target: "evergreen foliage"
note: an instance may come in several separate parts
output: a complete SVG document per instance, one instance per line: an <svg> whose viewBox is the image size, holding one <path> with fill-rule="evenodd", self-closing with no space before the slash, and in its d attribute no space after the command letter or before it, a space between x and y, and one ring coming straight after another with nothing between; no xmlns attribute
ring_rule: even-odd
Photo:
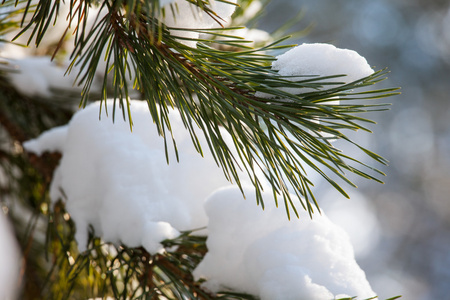
<svg viewBox="0 0 450 300"><path fill-rule="evenodd" d="M341 139L353 144L378 163L386 164L386 160L345 136L345 130L369 130L365 124L374 123L360 114L387 109L385 105L370 101L396 94L395 89L368 89L386 78L387 70L380 70L369 76L347 84L332 81L346 74L325 77L311 76L295 79L281 76L270 67L276 53L289 48L285 37L255 48L251 42L231 33L244 23L218 29L191 29L167 27L161 20L161 14L178 14L177 4L173 4L161 11L158 1L121 0L117 1L70 0L69 26L66 33L75 35L75 48L71 54L72 64L67 72L79 72L76 84L82 87L80 107L93 100L114 98L116 105L102 109L121 109L133 126L129 108L131 90L137 90L148 105L150 114L160 135L175 146L167 115L169 106L178 109L199 153L210 151L228 179L240 185L238 169L244 169L252 180L257 193L261 196L262 185L256 174L262 171L276 195L280 195L289 216L300 207L311 214L320 207L311 191L312 182L308 178L303 166L310 167L319 173L342 194L348 196L339 183L354 185L348 178L345 171L380 182L382 172L349 156L333 146L329 140ZM250 295L225 292L214 295L202 289L191 273L207 252L204 238L186 232L177 239L163 242L166 247L179 246L164 254L149 255L144 249L105 244L92 232L88 250L79 254L74 239L75 227L61 202L51 208L47 193L53 170L60 157L55 153L48 153L41 157L22 152L21 143L52 127L67 123L72 113L67 107L44 99L31 99L16 92L5 78L6 72L11 72L7 64L0 66L0 166L10 180L0 187L2 208L14 221L24 254L23 298L76 299L111 296L120 299L256 299ZM60 18L67 18L58 14L62 0L12 1L3 1L0 17L0 33L22 26L22 33L30 34L28 43L38 46L45 39L47 31ZM185 0L197 6L223 27L224 21L214 12L208 0ZM100 94L90 93L96 77L98 65L106 61ZM219 132L219 128L225 128L233 137L236 156L228 149ZM198 126L209 140L208 149L201 149L194 130ZM97 20L91 30L86 19L95 6L99 7ZM60 55L66 38L62 36L60 42L49 50L55 58ZM285 93L281 88L306 88L315 90L297 94ZM174 32L190 31L202 34L197 38L176 36ZM244 9L237 9L234 20L244 15ZM296 204L290 195L293 191L301 202ZM241 7L246 8L253 0L242 1ZM331 101L337 97L342 101L338 106ZM257 201L264 207L262 196ZM262 93L271 97L258 97Z"/></svg>
<svg viewBox="0 0 450 300"><path fill-rule="evenodd" d="M174 36L170 30L187 30L166 27L158 18L158 2L136 1L105 1L100 4L99 17L92 29L87 27L87 17L93 4L91 1L71 2L71 10L67 18L74 24L75 48L72 54L72 67L79 65L78 84L84 86L80 105L85 106L90 99L90 89L97 73L98 64L103 58L107 61L104 72L112 74L112 88L105 75L100 99L114 98L123 112L129 115L129 82L142 93L158 131L168 143L172 142L167 108L174 107L180 111L200 155L205 151L198 143L193 127L200 127L210 142L208 146L227 178L240 185L237 169L245 169L260 195L262 187L256 175L260 169L269 181L276 195L282 195L288 215L291 208L296 215L297 204L293 203L286 186L291 185L301 201L300 205L311 213L318 205L310 189L311 183L304 172L303 164L309 165L323 176L346 197L347 193L321 169L330 169L335 175L351 185L344 172L346 170L367 178L380 180L364 171L365 166L381 175L378 170L351 159L330 144L324 135L349 141L343 130L368 130L363 124L371 121L355 114L382 109L379 104L371 104L368 100L393 95L394 89L377 90L360 92L362 88L375 84L384 79L387 71L381 70L368 77L345 85L327 80L335 77L313 77L291 80L270 69L273 51L289 47L279 45L285 38L256 49L246 46L249 41L226 33L236 27L215 29L188 29L195 32L208 35L209 39L181 37ZM57 20L60 1L40 1L33 11L33 16L21 32L31 31L29 42L39 46L49 26ZM219 127L225 128L233 137L238 157L233 156L218 132ZM206 1L191 1L222 25L220 18L211 10ZM318 91L294 95L280 89L287 88L312 88ZM379 163L387 163L384 159L366 149L359 147ZM24 21L32 12L29 0L23 15ZM233 51L219 50L216 44L232 47ZM330 104L330 100L338 97L343 102L338 105ZM273 95L270 99L258 97L258 92ZM197 47L186 46L185 41L198 42ZM61 41L56 48L54 57L64 40L61 36ZM354 100L364 100L363 104L355 104ZM171 8L176 15L176 5L171 4ZM258 202L264 203L260 196ZM132 127L132 118L128 116Z"/></svg>

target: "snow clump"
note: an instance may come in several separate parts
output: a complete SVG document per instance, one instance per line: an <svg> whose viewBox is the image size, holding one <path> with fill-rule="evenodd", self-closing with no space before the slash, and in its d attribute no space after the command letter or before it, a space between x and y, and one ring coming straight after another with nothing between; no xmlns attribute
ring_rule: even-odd
<svg viewBox="0 0 450 300"><path fill-rule="evenodd" d="M312 44L304 43L276 57L276 59L272 64L272 69L277 71L280 76L293 76L287 79L292 81L308 79L312 77L301 77L304 76L320 76L347 75L344 77L340 77L323 80L327 82L340 82L349 83L373 74L374 72L368 63L366 59L353 50L341 49L329 44L316 43ZM281 90L294 94L304 93L314 91L310 88L282 88ZM262 93L258 93L257 96L267 98L274 97L271 95Z"/></svg>
<svg viewBox="0 0 450 300"><path fill-rule="evenodd" d="M265 210L257 209L255 205L256 198L253 186L245 189L246 200L237 187L227 187L218 190L209 197L205 205L209 220L208 226L209 232L207 243L208 253L194 272L196 279L205 278L204 287L214 292L227 289L258 295L263 299L272 300L300 299L319 300L356 296L364 298L375 296L363 272L355 261L353 249L348 236L341 228L336 226L323 214L310 219L306 211L299 211L300 219L287 220L284 210L276 207L271 192L266 192L263 196L265 200Z"/></svg>
<svg viewBox="0 0 450 300"><path fill-rule="evenodd" d="M372 74L373 70L368 63L366 59L353 50L343 49L339 49L332 45L319 43L309 44L304 43L278 56L272 65L272 69L278 71L280 75L285 76L315 75L326 76L341 74L345 74L348 76L342 79L340 78L334 80L340 81L344 80L347 83L363 78Z"/></svg>
<svg viewBox="0 0 450 300"><path fill-rule="evenodd" d="M149 112L147 103L143 101L131 101L131 107L134 131L130 131L129 123L118 112L114 123L107 116L104 108L99 121L99 103L95 103L76 113L68 125L51 130L43 134L37 139L24 143L25 150L39 154L45 151L60 151L63 155L59 165L55 171L50 191L51 201L66 200L66 208L77 226L76 239L81 251L86 249L89 225L93 226L96 235L101 237L106 241L125 244L130 247L144 246L151 254L162 250L161 240L178 237L178 231L195 229L207 226L207 218L203 208L203 200L216 188L230 184L225 178L222 171L216 164L212 156L206 148L208 144L199 129L198 138L205 151L204 158L197 152L179 114L174 111L170 112L170 122L179 151L179 164L172 144L168 136L168 157L171 164L167 165L163 138L158 135ZM222 136L232 145L227 132L223 129ZM112 108L112 101L107 101L107 107Z"/></svg>
<svg viewBox="0 0 450 300"><path fill-rule="evenodd" d="M76 90L81 92L81 88L74 87L76 75L74 71L66 76L65 74L66 68L59 66L51 61L50 57L46 56L42 56L38 57L33 57L7 60L13 70L7 73L7 77L11 84L22 94L29 97L38 97L49 98L53 95L52 90Z"/></svg>

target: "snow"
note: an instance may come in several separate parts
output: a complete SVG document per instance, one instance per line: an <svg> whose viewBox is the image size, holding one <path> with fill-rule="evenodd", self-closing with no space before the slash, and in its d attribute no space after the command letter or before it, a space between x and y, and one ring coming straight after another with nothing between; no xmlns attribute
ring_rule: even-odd
<svg viewBox="0 0 450 300"><path fill-rule="evenodd" d="M209 219L209 233L207 242L208 252L193 274L197 278L207 278L204 287L214 292L227 289L258 295L263 299L330 299L349 296L370 297L375 295L365 277L364 273L355 261L352 246L346 233L334 224L324 215L317 215L311 220L305 211L300 211L300 218L288 221L283 209L276 208L270 192L266 192L264 196L266 207L264 211L254 206L255 194L250 186L245 191L247 196L245 201L237 187L227 187L218 190L209 197L206 203L206 209Z"/></svg>
<svg viewBox="0 0 450 300"><path fill-rule="evenodd" d="M355 51L346 49L341 49L329 44L316 43L312 44L305 43L297 46L278 56L272 64L272 69L277 71L280 76L294 76L288 79L293 81L298 80L303 80L311 78L300 76L320 76L347 75L344 77L323 80L326 82L340 82L349 83L373 74L374 72L365 58L360 55ZM283 88L282 90L294 94L298 94L313 91L309 88ZM271 95L260 93L256 95L260 97L270 98Z"/></svg>
<svg viewBox="0 0 450 300"><path fill-rule="evenodd" d="M162 7L170 4L176 1L174 0L159 0L159 4L161 8Z"/></svg>
<svg viewBox="0 0 450 300"><path fill-rule="evenodd" d="M275 207L272 193L269 188L263 195L266 207L264 211L256 205L255 190L243 176L245 200L238 188L230 184L205 148L203 158L197 153L177 111L170 111L170 121L179 152L180 163L176 162L173 146L168 144L169 163L167 165L163 140L157 133L148 111L147 103L142 101L131 101L131 111L134 125L132 133L127 122L118 112L114 124L103 108L99 121L99 103L94 103L76 113L68 125L55 128L24 144L26 150L40 154L46 151L61 151L63 155L54 175L49 194L53 202L59 199L65 201L67 210L76 225L76 238L80 251L86 250L89 226L93 227L95 234L107 242L122 243L130 247L142 246L151 253L164 252L161 241L177 237L180 231L208 227L201 234L208 233L207 244L209 251L194 273L196 279L205 278L204 287L214 292L227 289L258 295L263 299L329 299L347 296L371 297L375 295L366 279L365 275L355 261L353 248L347 234L324 215L317 215L311 220L305 211L299 211L300 219L288 220L284 209ZM222 135L230 146L233 142L224 130ZM199 134L200 143L206 147L206 140ZM107 106L110 110L113 102L107 101Z"/></svg>
<svg viewBox="0 0 450 300"><path fill-rule="evenodd" d="M14 299L18 288L18 284L20 265L20 257L19 255L20 251L15 237L8 220L2 210L0 208L0 267L0 299L5 300Z"/></svg>
<svg viewBox="0 0 450 300"><path fill-rule="evenodd" d="M205 155L203 159L196 151L179 115L174 112L170 113L171 124L179 151L180 163L176 162L174 151L170 141L168 147L170 165L167 167L163 140L157 133L148 110L147 102L132 101L133 132L130 132L128 121L124 121L119 112L114 123L106 116L104 108L99 122L99 103L93 104L75 114L69 125L43 134L37 139L24 144L25 149L41 153L46 150L55 150L62 149L63 157L55 173L50 192L53 202L67 195L66 207L77 227L76 239L81 250L86 249L88 226L92 224L96 234L111 242L117 243L121 242L131 247L142 245L151 253L162 250L159 242L165 239L176 237L179 230L188 230L206 226L207 218L202 207L204 199L215 188L230 184L224 177L222 171L215 163L207 148L204 148ZM199 134L199 139L203 147L208 147L203 135ZM221 133L227 140L228 136L225 131ZM112 109L111 100L107 108Z"/></svg>
<svg viewBox="0 0 450 300"><path fill-rule="evenodd" d="M197 6L185 0L175 0L164 7L165 13L161 19L168 27L194 29L209 29L215 27L219 28L221 25L225 26L230 22L230 18L236 7L237 0L232 0L228 3L211 0L210 3L210 7L218 16L217 20L214 19ZM171 29L171 34L181 38L180 40L188 46L195 47L199 34L198 32L177 30L175 29ZM193 40L185 40L185 38Z"/></svg>
<svg viewBox="0 0 450 300"><path fill-rule="evenodd" d="M38 97L46 99L54 99L61 93L71 92L80 94L82 90L82 85L77 85L76 78L80 70L80 66L75 66L70 73L65 74L70 63L68 59L61 63L57 63L51 60L51 56L31 56L22 58L9 58L5 59L8 72L6 74L7 79L18 92L29 97ZM97 72L91 86L90 92L93 94L100 93L103 82L104 71L106 67L104 60L100 60L97 68Z"/></svg>
<svg viewBox="0 0 450 300"><path fill-rule="evenodd" d="M208 34L204 35L201 35L202 38L213 39L220 41L221 40L227 40L234 39L229 37L230 36L244 39L248 42L244 46L252 47L256 47L264 45L271 41L272 39L269 33L265 31L253 28L251 29L245 27L237 29L223 31L226 36L220 36L214 37ZM220 45L221 49L229 50L233 48L229 46Z"/></svg>
<svg viewBox="0 0 450 300"><path fill-rule="evenodd" d="M263 43L266 43L272 40L272 38L269 33L263 30L252 28L253 29L243 28L231 32L232 35L237 34L235 35L240 36L244 38L249 41L250 41L254 42L249 44L252 48L255 45L259 45Z"/></svg>
<svg viewBox="0 0 450 300"><path fill-rule="evenodd" d="M63 146L65 143L67 136L67 126L58 126L60 127L55 127L45 132L40 135L38 140L32 140L24 142L23 145L29 152L32 152L38 155L42 155L45 151L52 152L63 152Z"/></svg>
<svg viewBox="0 0 450 300"><path fill-rule="evenodd" d="M51 88L65 89L63 88L72 89L75 77L74 75L65 77L65 69L50 61L50 57L43 56L41 57L33 57L11 60L9 61L15 70L8 73L8 78L11 84L22 94L31 97L37 96L48 98L52 96Z"/></svg>
<svg viewBox="0 0 450 300"><path fill-rule="evenodd" d="M347 83L368 76L374 72L364 57L360 56L356 51L345 49L339 49L332 45L328 44L314 43L316 44L303 44L292 49L277 57L276 61L273 62L272 69L279 71L279 75L286 76L317 75L324 76L343 74L348 75L344 78L339 78L334 80L339 81L343 80Z"/></svg>

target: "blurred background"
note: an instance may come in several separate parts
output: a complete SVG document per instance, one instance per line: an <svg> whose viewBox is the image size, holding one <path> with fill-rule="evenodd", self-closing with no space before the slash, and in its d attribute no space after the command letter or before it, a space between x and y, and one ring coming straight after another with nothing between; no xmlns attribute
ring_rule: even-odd
<svg viewBox="0 0 450 300"><path fill-rule="evenodd" d="M350 201L325 188L318 187L319 199L330 218L348 230L353 241L358 262L365 271L369 280L381 299L401 294L407 300L449 299L450 295L450 63L450 3L446 0L339 0L329 1L275 0L268 6L266 15L259 28L269 31L280 26L301 9L306 13L296 29L303 29L310 24L314 25L308 35L297 40L298 43L331 43L340 48L348 48L356 51L378 70L388 67L391 73L381 87L401 87L402 95L382 100L393 104L390 111L370 115L378 124L372 127L374 133L366 135L359 133L354 136L355 140L389 160L390 165L381 169L387 173L384 185L366 181L358 181L359 189L352 191Z"/></svg>

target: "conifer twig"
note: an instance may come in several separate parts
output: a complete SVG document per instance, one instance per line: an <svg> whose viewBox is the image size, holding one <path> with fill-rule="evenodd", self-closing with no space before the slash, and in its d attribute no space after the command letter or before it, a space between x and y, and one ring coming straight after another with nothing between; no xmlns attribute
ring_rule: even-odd
<svg viewBox="0 0 450 300"><path fill-rule="evenodd" d="M274 58L269 52L289 47L280 45L284 38L256 49L249 47L242 39L226 34L229 29L175 28L166 26L160 18L161 12L156 0L149 3L135 0L104 1L99 8L95 24L89 29L85 23L90 11L91 1L71 1L68 19L75 23L75 46L69 71L79 67L77 83L83 86L81 106L85 106L90 100L90 89L96 77L99 64L103 59L106 63L101 99L114 98L113 119L116 107L121 107L123 117L128 119L132 128L129 100L130 90L135 87L147 102L158 133L165 139L165 145L173 139L168 114L168 107L177 108L198 152L202 155L206 146L227 178L241 187L241 172L255 185L258 205L265 206L261 195L264 187L263 180L268 182L276 197L282 197L288 216L293 212L298 217L297 208L298 204L312 214L319 206L311 190L312 183L306 174L305 165L317 172L343 195L347 194L338 181L353 185L345 172L349 172L381 182L376 176L384 174L375 168L350 157L334 147L324 135L351 143L378 163L386 164L386 160L357 144L345 135L344 130L369 130L362 124L373 122L356 114L385 109L382 104L372 104L367 101L395 95L396 88L359 92L363 88L369 87L386 78L387 71L381 70L365 78L346 84L334 82L340 76L290 78L281 76L269 67ZM42 40L51 20L56 20L59 7L58 1L52 6L45 1L38 4L29 23L24 28L22 33L33 28L29 42L35 37L37 45ZM190 1L219 23L219 18L206 0ZM175 35L174 32L192 31L209 37L189 38ZM235 145L227 145L220 133L221 128L227 129ZM198 129L207 137L208 145L200 145L197 138ZM219 43L233 45L233 51L220 50L213 46ZM308 89L306 93L294 94L282 90L286 88ZM341 105L329 104L336 97L340 97ZM295 194L300 199L294 201L290 193ZM198 44L194 48L184 42ZM261 93L271 97L260 97ZM172 142L176 151L176 140ZM264 178L257 177L260 172Z"/></svg>

